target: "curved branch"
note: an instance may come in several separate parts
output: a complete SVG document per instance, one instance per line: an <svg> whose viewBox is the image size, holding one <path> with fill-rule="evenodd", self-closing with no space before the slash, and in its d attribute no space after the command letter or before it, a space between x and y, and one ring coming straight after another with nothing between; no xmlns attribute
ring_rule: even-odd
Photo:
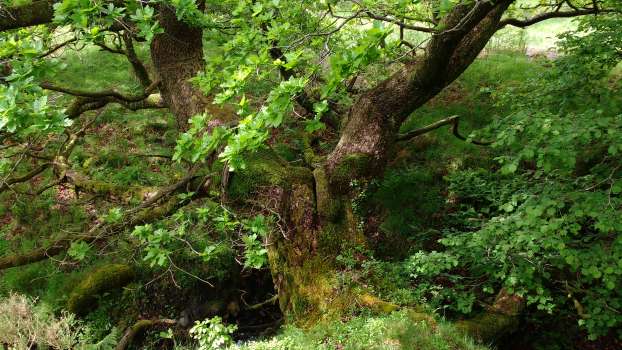
<svg viewBox="0 0 622 350"><path fill-rule="evenodd" d="M69 44L76 42L78 39L75 37L71 39L69 39L54 46L44 53L38 56L40 58L44 58L50 55Z"/></svg>
<svg viewBox="0 0 622 350"><path fill-rule="evenodd" d="M475 145L486 146L491 145L494 141L482 141L470 140L466 137L460 134L459 129L459 116L455 115L450 117L443 119L419 129L414 130L402 135L398 136L397 141L404 141L409 140L413 138L427 133L446 125L452 125L452 132L454 136L463 141L475 144Z"/></svg>
<svg viewBox="0 0 622 350"><path fill-rule="evenodd" d="M11 178L3 182L0 186L0 193L5 191L15 184L25 182L31 179L40 174L48 168L50 167L51 163L44 163L27 173L21 176Z"/></svg>
<svg viewBox="0 0 622 350"><path fill-rule="evenodd" d="M419 129L413 130L405 134L398 136L397 141L405 141L432 131L446 125L453 124L460 118L456 115L443 119Z"/></svg>
<svg viewBox="0 0 622 350"><path fill-rule="evenodd" d="M105 106L110 103L117 103L126 108L133 111L144 109L154 109L167 108L168 106L160 94L151 94L144 99L136 102L129 102L117 99L109 96L104 98L93 98L77 97L67 110L66 113L69 119L75 119L84 113L93 110L97 110Z"/></svg>
<svg viewBox="0 0 622 350"><path fill-rule="evenodd" d="M138 102L145 99L149 96L149 93L155 90L159 84L159 82L155 82L146 88L143 94L131 96L125 95L114 89L93 92L84 90L61 87L48 82L43 82L39 85L44 89L63 93L79 97L93 98L97 99L106 98L113 98L120 101L129 102Z"/></svg>
<svg viewBox="0 0 622 350"><path fill-rule="evenodd" d="M406 29L414 31L422 32L427 33L437 33L438 31L434 28L418 26L412 25L396 19L385 16L375 14L370 11L366 11L365 14L369 18L385 22L392 23L399 26L401 30L402 29Z"/></svg>
<svg viewBox="0 0 622 350"><path fill-rule="evenodd" d="M115 350L125 350L132 342L135 337L142 332L143 332L148 328L161 325L164 326L173 326L177 324L177 320L167 319L158 319L156 320L140 320L130 327L128 327L125 333L115 348Z"/></svg>
<svg viewBox="0 0 622 350"><path fill-rule="evenodd" d="M124 43L126 49L124 53L128 60L132 66L135 73L142 86L147 89L153 84L149 76L149 74L143 62L139 59L134 46L134 42L130 34L126 32L122 36Z"/></svg>
<svg viewBox="0 0 622 350"><path fill-rule="evenodd" d="M52 21L54 13L53 6L53 1L49 0L39 0L25 5L10 7L5 7L0 4L0 31L14 29L48 23Z"/></svg>
<svg viewBox="0 0 622 350"><path fill-rule="evenodd" d="M500 21L497 30L501 29L508 25L520 28L525 28L529 26L533 25L546 20L556 18L569 18L601 13L610 13L615 11L595 8L590 8L588 9L578 9L571 11L559 11L549 12L543 13L527 19L508 18Z"/></svg>

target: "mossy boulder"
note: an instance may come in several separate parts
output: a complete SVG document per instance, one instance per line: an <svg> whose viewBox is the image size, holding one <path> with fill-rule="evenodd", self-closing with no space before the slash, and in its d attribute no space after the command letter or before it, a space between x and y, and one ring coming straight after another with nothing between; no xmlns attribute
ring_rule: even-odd
<svg viewBox="0 0 622 350"><path fill-rule="evenodd" d="M97 306L97 296L110 291L118 289L128 284L134 279L135 275L134 271L130 266L122 264L109 264L96 269L88 274L73 290L70 295L67 305L67 309L71 312L79 315L83 315L87 313Z"/></svg>

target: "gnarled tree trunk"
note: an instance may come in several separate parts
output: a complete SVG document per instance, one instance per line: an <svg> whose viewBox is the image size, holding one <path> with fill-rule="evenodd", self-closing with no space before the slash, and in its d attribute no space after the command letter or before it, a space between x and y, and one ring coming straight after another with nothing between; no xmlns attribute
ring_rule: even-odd
<svg viewBox="0 0 622 350"><path fill-rule="evenodd" d="M444 19L440 26L447 30L433 36L423 57L414 64L409 65L361 96L352 108L338 143L323 165L313 170L285 165L273 156L262 155L249 162L251 166L233 176L231 187L232 194L255 196L272 211L278 213L286 229L273 235L269 243L270 264L282 311L294 321L313 322L321 317L338 315L351 305L368 306L374 309L388 311L395 309L392 305L379 301L364 290L349 290L338 283L335 257L343 250L356 244L365 244L365 237L357 226L358 221L352 211L350 196L350 184L353 179L378 176L383 173L401 125L410 114L432 98L453 81L472 63L497 29L501 16L513 1L502 0L495 2L481 1L458 4ZM250 188L258 190L251 195Z"/></svg>

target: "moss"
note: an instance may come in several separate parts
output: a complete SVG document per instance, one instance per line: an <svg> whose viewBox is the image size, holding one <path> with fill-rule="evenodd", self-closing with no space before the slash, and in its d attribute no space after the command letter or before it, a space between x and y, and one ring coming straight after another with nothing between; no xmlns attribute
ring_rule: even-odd
<svg viewBox="0 0 622 350"><path fill-rule="evenodd" d="M322 157L318 156L315 152L311 144L311 140L310 136L306 133L301 136L302 142L304 159L307 164L312 166L318 164L322 163Z"/></svg>
<svg viewBox="0 0 622 350"><path fill-rule="evenodd" d="M111 264L99 268L88 274L73 290L70 295L67 305L67 309L71 312L80 315L86 314L96 306L97 295L123 287L133 280L135 276L133 269L127 265L121 264Z"/></svg>
<svg viewBox="0 0 622 350"><path fill-rule="evenodd" d="M378 313L383 313L387 314L398 310L399 306L395 304L382 300L370 294L364 293L359 296L359 301L363 306L368 308Z"/></svg>
<svg viewBox="0 0 622 350"><path fill-rule="evenodd" d="M349 187L351 180L367 176L369 171L370 171L369 166L372 156L364 153L355 153L345 156L344 158L332 171L330 175L330 183L337 191L343 191Z"/></svg>
<svg viewBox="0 0 622 350"><path fill-rule="evenodd" d="M516 330L519 325L519 321L518 317L501 313L497 313L485 312L471 319L458 322L456 326L461 331L485 343L490 343Z"/></svg>
<svg viewBox="0 0 622 350"><path fill-rule="evenodd" d="M274 152L268 149L264 149L256 152L248 156L245 160L246 167L233 173L230 180L228 193L230 198L234 200L243 200L253 195L257 188L264 186L271 186L280 187L288 190L293 183L312 183L313 180L311 171L307 168L291 166L283 160Z"/></svg>
<svg viewBox="0 0 622 350"><path fill-rule="evenodd" d="M325 170L322 168L318 168L313 171L315 182L317 210L320 217L329 221L336 221L342 212L343 201L337 199L330 193L328 181Z"/></svg>
<svg viewBox="0 0 622 350"><path fill-rule="evenodd" d="M73 183L78 189L92 195L109 196L113 196L121 199L128 203L132 201L133 199L138 200L143 198L145 194L155 191L156 189L150 187L132 186L127 186L121 185L111 182L95 180L76 173L69 174L70 175Z"/></svg>
<svg viewBox="0 0 622 350"><path fill-rule="evenodd" d="M460 329L467 334L484 342L492 342L517 330L520 322L519 317L525 306L525 300L520 296L509 294L506 290L502 290L497 296L493 305L485 312L469 320L461 321L457 324L457 328Z"/></svg>

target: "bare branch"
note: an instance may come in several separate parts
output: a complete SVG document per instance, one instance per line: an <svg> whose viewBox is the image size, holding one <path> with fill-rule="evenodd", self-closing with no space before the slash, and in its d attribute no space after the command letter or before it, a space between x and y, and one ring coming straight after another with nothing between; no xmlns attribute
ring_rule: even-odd
<svg viewBox="0 0 622 350"><path fill-rule="evenodd" d="M454 136L461 140L472 143L476 145L485 146L491 145L494 142L470 140L459 133L459 116L455 115L450 117L443 119L419 129L414 130L398 137L396 141L404 141L409 140L413 138L427 133L446 125L452 125L452 132Z"/></svg>
<svg viewBox="0 0 622 350"><path fill-rule="evenodd" d="M43 163L27 173L21 176L14 177L9 179L5 181L0 186L0 193L4 192L12 186L12 185L25 182L31 179L40 174L51 166L51 163Z"/></svg>
<svg viewBox="0 0 622 350"><path fill-rule="evenodd" d="M370 11L366 11L365 14L369 18L385 22L392 23L398 25L402 29L406 29L420 32L431 33L435 33L439 32L436 29L428 27L417 26L406 23L397 19L386 16L379 15L375 14Z"/></svg>
<svg viewBox="0 0 622 350"><path fill-rule="evenodd" d="M543 13L539 14L527 19L508 18L501 21L498 26L498 29L501 29L508 25L520 28L524 28L549 19L558 18L570 18L588 15L592 14L605 13L610 13L614 11L596 8L588 8L586 9L575 9L571 11L556 11Z"/></svg>
<svg viewBox="0 0 622 350"><path fill-rule="evenodd" d="M39 56L39 58L44 58L52 54L65 46L69 44L77 41L77 38L73 37L75 38L69 39L52 47L47 51Z"/></svg>

